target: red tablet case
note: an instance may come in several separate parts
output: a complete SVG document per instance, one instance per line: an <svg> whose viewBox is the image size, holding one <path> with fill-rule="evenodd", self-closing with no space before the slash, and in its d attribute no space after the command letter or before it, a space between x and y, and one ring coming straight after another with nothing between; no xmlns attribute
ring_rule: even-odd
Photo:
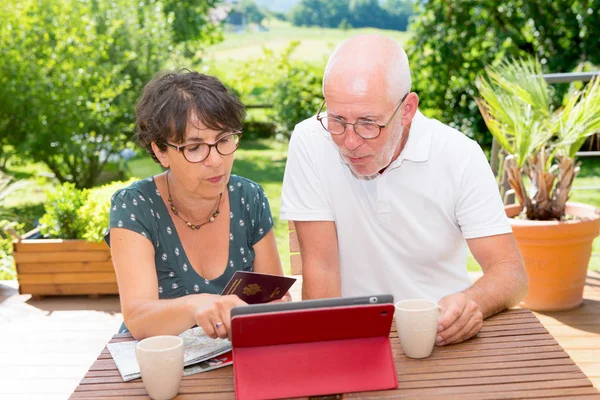
<svg viewBox="0 0 600 400"><path fill-rule="evenodd" d="M242 400L310 396L397 388L398 383L389 335L394 312L393 304L364 305L240 315L232 317L232 337L236 399Z"/></svg>

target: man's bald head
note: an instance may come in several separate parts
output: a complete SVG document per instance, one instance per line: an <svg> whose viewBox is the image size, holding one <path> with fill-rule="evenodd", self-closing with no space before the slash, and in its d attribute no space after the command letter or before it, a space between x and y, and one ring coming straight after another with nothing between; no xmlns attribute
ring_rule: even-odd
<svg viewBox="0 0 600 400"><path fill-rule="evenodd" d="M397 101L411 90L411 75L407 55L400 45L393 39L381 35L370 34L355 36L343 42L335 49L328 62L324 73L323 84L323 94L326 96L329 89L334 87L337 92L346 91L350 94L371 91L375 93L387 93L391 101Z"/></svg>

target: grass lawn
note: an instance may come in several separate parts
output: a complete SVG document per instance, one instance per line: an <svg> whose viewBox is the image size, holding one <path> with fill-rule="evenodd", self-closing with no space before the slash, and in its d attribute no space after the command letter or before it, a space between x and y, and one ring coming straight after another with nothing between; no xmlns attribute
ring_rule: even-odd
<svg viewBox="0 0 600 400"><path fill-rule="evenodd" d="M277 52L284 49L292 41L300 41L301 43L294 53L293 58L305 61L324 62L336 45L345 39L358 34L371 33L380 33L393 38L403 45L409 35L405 32L372 28L352 29L344 30L338 29L314 27L294 27L288 22L271 19L263 23L268 30L263 32L245 32L241 33L225 32L223 41L206 49L202 55L204 61L220 63L226 61L243 61L263 55L262 47L266 47Z"/></svg>
<svg viewBox="0 0 600 400"><path fill-rule="evenodd" d="M319 69L323 68L329 56L337 45L347 38L360 34L373 33L379 33L396 39L399 43L404 44L408 37L408 33L404 32L371 28L351 29L346 30L315 27L295 27L287 22L272 19L263 23L269 30L262 32L256 32L250 31L241 33L225 32L223 41L215 45L207 47L199 54L202 60L201 64L195 67L208 74L214 75L227 82L234 80L245 63L263 57L265 48L279 54L292 42L298 41L299 45L291 55L291 59L315 66Z"/></svg>

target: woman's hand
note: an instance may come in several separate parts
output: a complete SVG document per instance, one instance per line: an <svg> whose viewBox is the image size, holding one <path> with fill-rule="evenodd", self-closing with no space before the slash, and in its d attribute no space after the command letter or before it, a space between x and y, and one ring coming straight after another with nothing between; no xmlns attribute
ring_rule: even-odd
<svg viewBox="0 0 600 400"><path fill-rule="evenodd" d="M289 291L280 299L269 302L272 303L286 302L290 302L292 301L292 297Z"/></svg>
<svg viewBox="0 0 600 400"><path fill-rule="evenodd" d="M208 336L214 339L218 337L223 339L230 338L231 334L231 318L230 314L231 308L238 306L248 305L236 295L226 295L224 296L215 296L215 301L211 304L200 307L196 310L194 317L197 325L201 327Z"/></svg>

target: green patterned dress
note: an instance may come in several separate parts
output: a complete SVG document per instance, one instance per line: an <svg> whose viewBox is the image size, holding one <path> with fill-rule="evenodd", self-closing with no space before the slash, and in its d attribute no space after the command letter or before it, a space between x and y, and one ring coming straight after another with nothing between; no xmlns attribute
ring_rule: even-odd
<svg viewBox="0 0 600 400"><path fill-rule="evenodd" d="M166 205L162 198L152 177L132 183L129 187L117 191L111 199L110 228L123 228L139 233L150 241L155 249L155 263L158 282L157 292L160 299L170 299L198 293L220 294L234 273L239 270L252 271L255 256L254 247L273 227L272 217L268 201L261 186L243 177L231 175L228 183L230 211L230 236L229 259L223 275L211 280L206 279L198 274L191 266ZM106 232L105 240L110 247L110 231ZM127 332L124 324L120 331Z"/></svg>

